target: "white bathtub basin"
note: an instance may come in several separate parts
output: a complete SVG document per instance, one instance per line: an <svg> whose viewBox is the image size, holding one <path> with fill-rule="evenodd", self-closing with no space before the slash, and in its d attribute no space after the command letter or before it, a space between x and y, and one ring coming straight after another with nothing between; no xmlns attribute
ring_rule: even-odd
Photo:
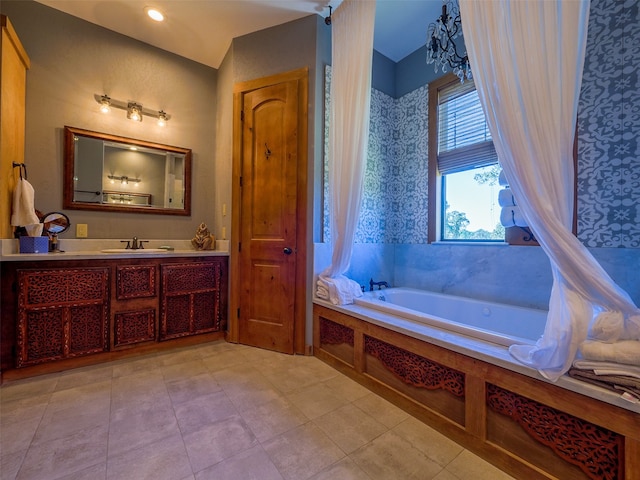
<svg viewBox="0 0 640 480"><path fill-rule="evenodd" d="M104 253L120 254L125 253L129 254L138 253L142 254L143 253L156 253L165 252L168 250L162 249L151 248L137 249L115 248L110 249L102 249L101 252Z"/></svg>

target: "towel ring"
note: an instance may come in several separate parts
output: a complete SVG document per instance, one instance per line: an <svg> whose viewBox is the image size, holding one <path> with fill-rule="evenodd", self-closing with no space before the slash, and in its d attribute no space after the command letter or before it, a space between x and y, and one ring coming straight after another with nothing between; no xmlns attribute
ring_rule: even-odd
<svg viewBox="0 0 640 480"><path fill-rule="evenodd" d="M15 168L19 167L20 169L20 179L22 179L26 180L27 178L27 173L26 166L24 163L12 162L13 168ZM23 170L24 172L24 178L23 175Z"/></svg>

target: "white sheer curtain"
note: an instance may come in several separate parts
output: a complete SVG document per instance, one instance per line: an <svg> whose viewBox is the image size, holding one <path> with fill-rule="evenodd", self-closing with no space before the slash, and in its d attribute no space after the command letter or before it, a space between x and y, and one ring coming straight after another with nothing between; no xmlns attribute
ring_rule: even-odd
<svg viewBox="0 0 640 480"><path fill-rule="evenodd" d="M350 263L354 238L360 212L363 178L368 146L374 22L375 18L375 2L366 0L345 0L332 16L332 58L331 103L329 141L329 174L330 230L332 246L332 263L320 276L318 293L322 292L322 288L327 289L333 303L351 303L353 297L361 294L359 284L343 276Z"/></svg>
<svg viewBox="0 0 640 480"><path fill-rule="evenodd" d="M573 212L573 142L585 51L589 6L589 1L569 0L495 0L489 1L459 0L464 36L475 81L500 161L515 196L522 199L521 210L551 262L553 281L548 317L544 333L535 346L515 345L510 348L511 354L521 362L538 369L542 375L554 381L570 368L579 346L587 337L598 338L598 333L615 327L606 325L613 318L621 318L619 332L606 340L640 339L640 313L626 292L618 287L571 231Z"/></svg>

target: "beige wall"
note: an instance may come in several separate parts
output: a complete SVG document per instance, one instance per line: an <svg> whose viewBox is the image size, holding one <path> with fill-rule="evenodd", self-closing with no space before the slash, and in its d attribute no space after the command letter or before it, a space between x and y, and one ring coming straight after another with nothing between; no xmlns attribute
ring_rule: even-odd
<svg viewBox="0 0 640 480"><path fill-rule="evenodd" d="M205 221L216 236L221 234L221 203L230 203L230 154L215 156L217 70L136 41L29 0L19 1L3 0L0 4L1 12L10 18L31 60L27 81L25 162L28 166L29 178L36 192L36 208L44 212L62 211L63 129L65 125L193 149L193 182L192 213L190 217L66 210L73 224L88 223L91 238L126 238L136 235L141 238L189 239L200 223ZM147 117L140 123L127 120L123 110L114 109L107 115L100 113L94 95L105 93L118 100L134 100L151 109L163 109L172 116L165 129L158 127L152 119ZM61 237L75 238L75 227ZM219 194L220 187L229 190L227 199Z"/></svg>

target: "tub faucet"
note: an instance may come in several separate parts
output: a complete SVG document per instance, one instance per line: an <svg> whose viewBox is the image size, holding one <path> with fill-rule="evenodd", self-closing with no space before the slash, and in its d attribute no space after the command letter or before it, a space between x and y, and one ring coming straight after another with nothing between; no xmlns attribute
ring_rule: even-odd
<svg viewBox="0 0 640 480"><path fill-rule="evenodd" d="M390 287L388 283L385 281L374 282L372 278L371 278L369 283L370 287L370 291L372 291L374 290L374 286L378 286L378 290L379 290L384 286L385 288L389 288Z"/></svg>

